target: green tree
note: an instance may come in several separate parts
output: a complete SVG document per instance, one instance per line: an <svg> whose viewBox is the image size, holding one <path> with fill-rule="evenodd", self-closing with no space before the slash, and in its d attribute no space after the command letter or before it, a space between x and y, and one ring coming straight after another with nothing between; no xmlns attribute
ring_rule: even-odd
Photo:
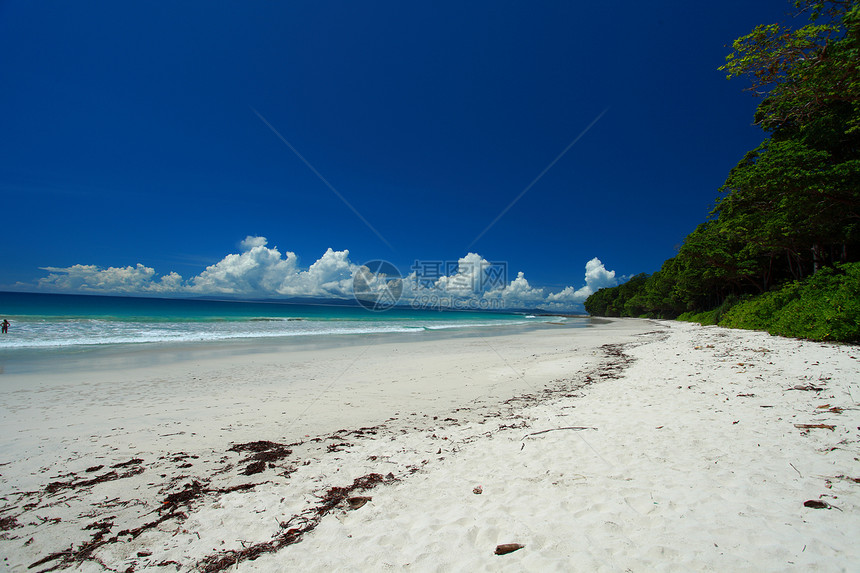
<svg viewBox="0 0 860 573"><path fill-rule="evenodd" d="M749 90L765 98L756 115L756 120L766 131L784 128L795 129L810 125L817 119L839 110L851 116L843 128L844 133L860 129L860 41L860 7L855 0L798 0L794 3L796 17L807 13L810 23L797 29L779 24L762 25L733 43L733 49L720 69L727 72L727 78L746 77L750 82Z"/></svg>
<svg viewBox="0 0 860 573"><path fill-rule="evenodd" d="M860 28L860 7L856 0L797 0L795 16L808 15L809 23L797 29L778 24L760 26L736 41L723 69L729 77L749 77L752 91L764 97L755 114L756 122L770 134L763 144L747 154L729 174L710 218L687 236L677 255L652 276L638 275L627 283L597 292L585 302L588 312L610 316L694 316L715 322L732 315L742 324L755 324L779 310L778 333L846 340L855 340L859 306L852 301L857 292L856 280L860 257ZM814 335L809 324L820 324Z"/></svg>
<svg viewBox="0 0 860 573"><path fill-rule="evenodd" d="M793 278L803 278L805 264L816 271L827 262L836 262L827 253L838 252L835 259L845 263L849 245L855 241L851 227L860 221L860 173L857 160L835 164L828 152L815 150L796 140L776 141L769 139L747 155L731 173L721 190L726 195L718 203L715 209L722 232L728 239L755 246L767 260L767 268L772 269L775 257L784 260Z"/></svg>
<svg viewBox="0 0 860 573"><path fill-rule="evenodd" d="M728 294L748 291L752 287L762 293L767 287L763 253L757 245L743 242L727 233L719 220L710 220L701 224L687 236L676 257L678 268L675 295L686 304L688 310L701 309L720 304Z"/></svg>

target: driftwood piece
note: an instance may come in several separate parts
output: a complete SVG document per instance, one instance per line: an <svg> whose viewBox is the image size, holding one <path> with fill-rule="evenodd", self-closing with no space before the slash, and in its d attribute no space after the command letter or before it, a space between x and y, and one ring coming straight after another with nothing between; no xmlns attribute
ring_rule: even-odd
<svg viewBox="0 0 860 573"><path fill-rule="evenodd" d="M827 424L820 423L818 424L794 424L796 428L803 429L827 429L834 432L836 426Z"/></svg>
<svg viewBox="0 0 860 573"><path fill-rule="evenodd" d="M579 431L584 430L595 430L599 429L595 427L573 426L565 427L553 428L536 432L530 433L525 435L523 439L528 437L546 433L554 431L567 430Z"/></svg>

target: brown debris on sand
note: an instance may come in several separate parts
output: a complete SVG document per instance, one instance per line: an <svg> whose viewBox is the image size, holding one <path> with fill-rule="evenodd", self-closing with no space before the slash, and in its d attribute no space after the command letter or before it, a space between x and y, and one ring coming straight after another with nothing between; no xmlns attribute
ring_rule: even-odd
<svg viewBox="0 0 860 573"><path fill-rule="evenodd" d="M274 463L283 459L292 454L292 450L287 448L287 445L269 441L256 441L243 444L236 444L229 448L229 451L240 452L251 452L253 454L243 459L238 463L248 463L242 472L245 475L251 475L263 472L267 467L273 467Z"/></svg>
<svg viewBox="0 0 860 573"><path fill-rule="evenodd" d="M356 497L351 497L346 500L351 510L356 510L364 506L367 502L372 500L372 497L366 496L354 496Z"/></svg>
<svg viewBox="0 0 860 573"><path fill-rule="evenodd" d="M73 546L68 549L52 553L30 565L29 569L55 562L51 567L41 570L41 573L70 567L88 560L101 563L94 555L95 550L107 544L124 542L137 537L145 531L156 527L168 520L175 519L181 521L188 518L186 513L177 511L180 506L189 506L194 501L206 494L220 494L249 489L260 484L246 484L220 489L207 488L197 480L193 480L179 491L169 494L156 511L165 512L156 519L132 529L125 529L112 536L108 536L114 526L113 516L109 516L86 526L83 530L94 530L90 540L82 543L76 548Z"/></svg>
<svg viewBox="0 0 860 573"><path fill-rule="evenodd" d="M398 481L396 477L390 473L385 476L377 473L371 473L355 479L351 485L344 487L332 487L321 496L318 504L293 517L280 526L288 531L277 536L271 541L251 545L240 550L230 550L211 555L198 562L194 569L206 573L212 573L225 570L241 561L253 560L264 554L276 552L285 547L299 542L305 534L316 528L324 516L348 499L353 491L371 489L380 484L386 484ZM356 499L370 500L369 496ZM291 527L294 521L299 527Z"/></svg>
<svg viewBox="0 0 860 573"><path fill-rule="evenodd" d="M503 555L511 553L525 547L524 545L515 543L511 543L507 544L502 544L496 546L494 554L498 555Z"/></svg>
<svg viewBox="0 0 860 573"><path fill-rule="evenodd" d="M136 475L145 471L143 467L137 467L122 474L114 471L108 472L92 479L88 479L73 480L65 482L52 482L45 486L45 492L50 494L65 489L73 489L91 486L100 483L117 480Z"/></svg>
<svg viewBox="0 0 860 573"><path fill-rule="evenodd" d="M6 531L17 528L22 526L17 522L17 518L14 516L7 516L9 517L0 518L0 531Z"/></svg>
<svg viewBox="0 0 860 573"><path fill-rule="evenodd" d="M794 424L795 427L801 429L827 429L831 431L835 431L836 426L827 424L820 423L818 424Z"/></svg>
<svg viewBox="0 0 860 573"><path fill-rule="evenodd" d="M114 463L93 460L81 467L87 472L56 474L36 491L19 493L20 500L8 508L19 512L4 519L3 525L26 539L21 531L23 521L21 517L42 508L72 504L84 505L77 518L64 519L56 531L67 540L49 554L34 555L30 567L41 572L80 567L84 562L96 563L110 571L118 565L104 560L123 552L121 548L107 550L107 545L126 543L149 531L175 535L200 533L186 530L182 524L203 505L215 506L217 495L254 488L260 483L246 483L242 476L250 476L277 467L270 480L275 484L311 463L345 457L364 440L376 440L381 433L392 433L385 423L355 430L343 429L333 433L289 443L262 440L230 444L219 452L197 456L198 452L165 452L150 464L136 458ZM279 527L269 538L244 540L241 547L215 549L196 562L179 563L145 547L130 554L124 566L126 571L172 565L184 569L216 572L300 542L329 515L359 509L372 499L365 492L381 484L388 484L421 470L428 461L407 460L393 474L367 473L346 486L329 487L308 500L309 504L275 519ZM549 387L535 393L514 397L502 403L510 410L526 407L552 395L574 397L573 392L591 384L618 378L634 360L624 352L625 345L613 344L600 347L605 358L587 372L568 378L553 380ZM526 420L512 422L518 417L509 412L503 414L498 403L474 408L457 408L454 412L474 412L465 416L486 419L498 417L511 422L499 425L489 433L530 427ZM442 416L427 417L429 432L439 432L438 424L461 426L464 420ZM135 497L118 496L114 485L104 483L140 474L144 476L128 480L123 488ZM467 443L487 433L480 428L478 434L458 438L458 442ZM388 456L361 456L371 461L387 460ZM193 466L196 472L190 475L182 470ZM111 493L102 499L102 487ZM473 492L483 492L479 485ZM442 440L453 439L439 434ZM570 430L586 427L566 427Z"/></svg>

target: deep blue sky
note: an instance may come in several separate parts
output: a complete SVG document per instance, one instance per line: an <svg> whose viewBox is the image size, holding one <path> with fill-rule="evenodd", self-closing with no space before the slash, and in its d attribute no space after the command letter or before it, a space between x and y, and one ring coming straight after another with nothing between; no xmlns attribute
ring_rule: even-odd
<svg viewBox="0 0 860 573"><path fill-rule="evenodd" d="M700 2L660 0L653 2L203 2L157 3L109 2L0 2L0 186L3 238L0 248L0 284L31 283L46 274L40 267L144 265L189 278L233 252L247 235L266 236L271 246L298 254L300 265L309 266L329 248L350 251L351 262L385 258L407 271L415 259L458 260L475 238L601 111L608 112L471 250L523 273L532 285L556 289L582 286L585 262L595 257L620 276L655 271L689 232L705 218L729 169L764 136L751 122L757 101L718 71L732 40L759 24L782 20L791 6L787 0ZM256 109L395 247L390 250L251 110Z"/></svg>

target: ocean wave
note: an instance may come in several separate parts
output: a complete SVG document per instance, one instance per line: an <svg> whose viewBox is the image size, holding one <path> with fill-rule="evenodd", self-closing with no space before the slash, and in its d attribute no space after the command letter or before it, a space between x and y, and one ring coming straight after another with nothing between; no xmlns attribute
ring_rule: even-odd
<svg viewBox="0 0 860 573"><path fill-rule="evenodd" d="M52 348L131 344L205 342L261 338L280 338L306 336L321 336L354 335L381 333L416 333L424 330L421 326L405 325L385 325L368 327L344 326L332 327L324 327L284 330L264 329L247 329L239 330L217 329L209 330L193 329L141 328L137 329L125 328L107 328L99 332L56 332L51 335L40 336L36 333L26 331L18 336L0 341L0 349Z"/></svg>
<svg viewBox="0 0 860 573"><path fill-rule="evenodd" d="M211 314L175 317L168 315L150 317L147 311L135 315L117 316L106 308L101 316L83 316L72 309L67 315L57 316L50 313L14 316L10 334L0 337L0 353L5 349L41 349L160 343L189 343L264 338L317 337L345 335L388 334L394 333L413 334L422 332L490 328L559 321L558 317L537 317L533 315L496 315L489 313L433 313L425 311L400 310L389 313L367 313L360 309L327 309L292 307L281 315L247 314L243 317L225 315L219 305Z"/></svg>
<svg viewBox="0 0 860 573"><path fill-rule="evenodd" d="M502 323L497 321L496 322L474 323L460 323L438 324L426 325L422 328L426 330L441 330L467 328L475 328L497 326L513 326L526 324L530 324L530 321L507 321Z"/></svg>

